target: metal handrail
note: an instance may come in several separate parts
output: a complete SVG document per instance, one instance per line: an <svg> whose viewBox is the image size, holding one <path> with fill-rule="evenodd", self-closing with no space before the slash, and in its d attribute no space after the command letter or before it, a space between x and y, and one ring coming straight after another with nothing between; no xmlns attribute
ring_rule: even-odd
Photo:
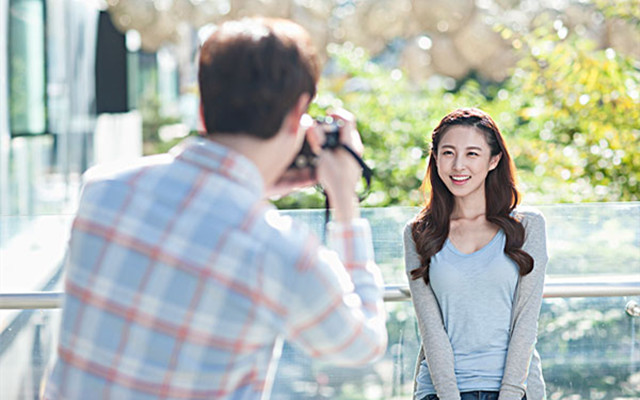
<svg viewBox="0 0 640 400"><path fill-rule="evenodd" d="M547 279L543 293L543 298L563 298L586 297L611 297L640 296L640 276L634 276L630 279L627 275L618 277L614 276L601 277L596 279L575 278ZM405 301L410 300L410 292L407 285L385 285L384 301Z"/></svg>
<svg viewBox="0 0 640 400"><path fill-rule="evenodd" d="M612 276L583 278L548 278L544 288L543 297L548 298L593 297L609 297L640 296L640 276ZM64 292L50 292L8 293L0 293L0 309L53 309L62 307ZM384 302L409 301L411 296L408 285L385 285Z"/></svg>
<svg viewBox="0 0 640 400"><path fill-rule="evenodd" d="M64 292L56 291L52 291L50 292L34 292L12 293L4 293L0 294L0 309L50 309L61 308L64 294Z"/></svg>

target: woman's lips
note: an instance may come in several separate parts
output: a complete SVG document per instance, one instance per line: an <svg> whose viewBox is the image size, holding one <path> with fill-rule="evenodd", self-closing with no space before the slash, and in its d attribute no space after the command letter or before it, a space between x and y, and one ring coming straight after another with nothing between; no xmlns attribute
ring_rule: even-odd
<svg viewBox="0 0 640 400"><path fill-rule="evenodd" d="M467 175L456 175L454 176L450 176L451 180L452 180L453 184L458 185L462 185L466 183L467 181L471 179L471 176Z"/></svg>

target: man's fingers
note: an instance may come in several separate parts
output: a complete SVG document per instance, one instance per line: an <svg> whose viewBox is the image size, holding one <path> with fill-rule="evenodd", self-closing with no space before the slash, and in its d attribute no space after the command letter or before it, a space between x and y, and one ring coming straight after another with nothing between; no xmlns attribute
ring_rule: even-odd
<svg viewBox="0 0 640 400"><path fill-rule="evenodd" d="M362 156L364 148L361 138L356 126L355 117L352 113L344 109L340 108L330 112L329 115L336 119L341 121L343 126L340 130L340 141L351 148L358 155Z"/></svg>

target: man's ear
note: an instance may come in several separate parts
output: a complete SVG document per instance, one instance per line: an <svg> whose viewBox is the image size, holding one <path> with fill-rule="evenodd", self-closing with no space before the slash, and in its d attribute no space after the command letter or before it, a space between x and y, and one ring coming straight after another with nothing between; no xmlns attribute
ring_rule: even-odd
<svg viewBox="0 0 640 400"><path fill-rule="evenodd" d="M500 153L496 155L491 157L490 162L489 169L490 171L495 169L501 159L502 153Z"/></svg>
<svg viewBox="0 0 640 400"><path fill-rule="evenodd" d="M286 116L284 122L285 127L287 132L290 132L294 134L297 134L299 128L301 116L307 111L310 101L310 97L308 93L302 93L294 105Z"/></svg>

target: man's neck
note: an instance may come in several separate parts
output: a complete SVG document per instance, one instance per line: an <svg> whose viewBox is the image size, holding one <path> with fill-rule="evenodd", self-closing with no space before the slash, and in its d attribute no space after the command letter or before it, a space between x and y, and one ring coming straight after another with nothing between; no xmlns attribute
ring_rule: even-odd
<svg viewBox="0 0 640 400"><path fill-rule="evenodd" d="M230 134L222 133L216 133L205 136L206 139L213 141L234 151L241 154L252 162L258 169L263 179L266 186L271 185L280 175L284 171L280 171L281 167L276 164L274 155L282 153L281 148L278 152L279 143L277 135L273 138L267 139L258 138L247 134L237 133Z"/></svg>

